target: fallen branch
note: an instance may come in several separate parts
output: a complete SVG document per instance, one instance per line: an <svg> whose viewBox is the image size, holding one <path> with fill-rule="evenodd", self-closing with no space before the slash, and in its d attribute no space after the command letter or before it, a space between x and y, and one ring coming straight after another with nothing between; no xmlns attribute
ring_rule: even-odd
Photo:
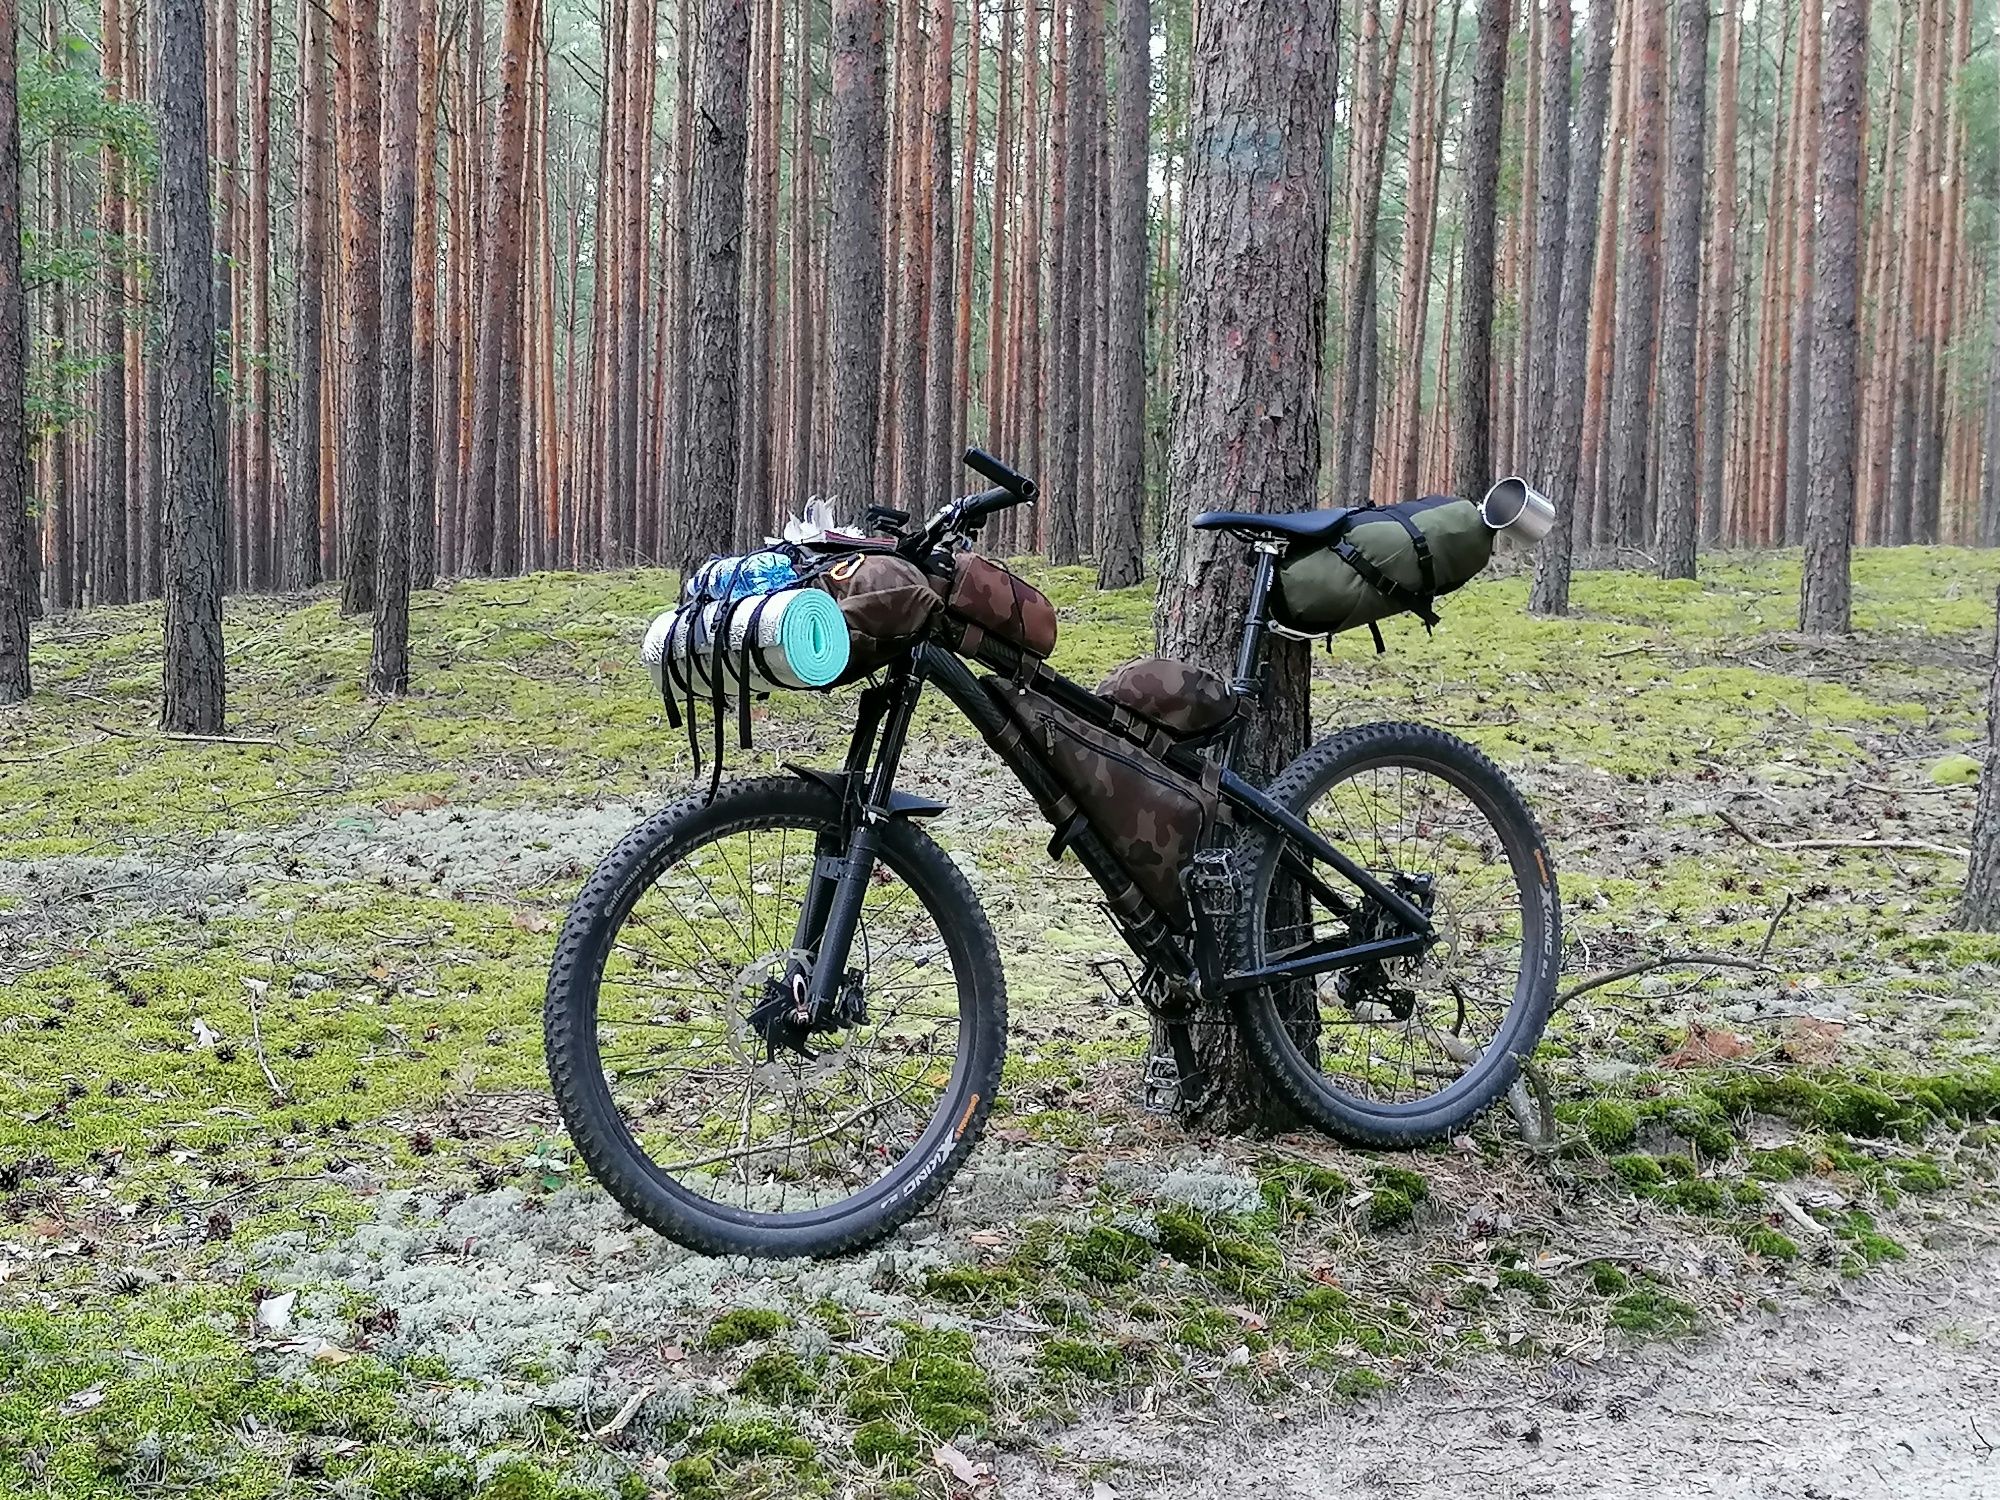
<svg viewBox="0 0 2000 1500"><path fill-rule="evenodd" d="M1763 972L1771 972L1773 967L1762 961L1710 953L1676 953L1641 961L1591 976L1578 982L1558 994L1551 1008L1552 1015L1582 995L1618 982L1660 969L1716 966Z"/></svg>
<svg viewBox="0 0 2000 1500"><path fill-rule="evenodd" d="M283 748L280 741L272 738L253 736L210 735L162 731L145 732L123 729L93 720L94 727L107 734L121 738L139 740L160 740L172 742Z"/></svg>
<svg viewBox="0 0 2000 1500"><path fill-rule="evenodd" d="M1913 839L1889 839L1877 837L1852 839L1812 839L1775 841L1764 838L1744 826L1726 811L1717 808L1716 814L1729 828L1754 845L1767 850L1782 852L1812 849L1828 849L1897 850L1926 852L1959 859L1969 858L1969 850Z"/></svg>
<svg viewBox="0 0 2000 1500"><path fill-rule="evenodd" d="M646 1384L634 1392L611 1419L592 1433L593 1438L601 1442L620 1433L631 1421L645 1401L652 1395L654 1387Z"/></svg>
<svg viewBox="0 0 2000 1500"><path fill-rule="evenodd" d="M261 998L267 982L245 978L243 982L248 993L254 1055L276 1103L287 1103L290 1097L270 1067L261 1036L260 1018Z"/></svg>

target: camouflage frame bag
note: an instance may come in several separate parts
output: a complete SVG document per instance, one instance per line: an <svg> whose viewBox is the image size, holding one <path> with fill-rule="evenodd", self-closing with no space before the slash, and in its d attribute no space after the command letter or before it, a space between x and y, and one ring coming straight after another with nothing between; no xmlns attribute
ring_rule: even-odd
<svg viewBox="0 0 2000 1500"><path fill-rule="evenodd" d="M1179 877L1219 810L1218 773L1212 769L1207 783L1180 774L1114 730L1087 721L1031 686L988 678L987 690L1004 705L1019 733L1030 741L1055 772L1067 796L1045 812L1056 829L1050 850L1058 853L1074 834L1079 819L1093 828L1142 894L1180 931L1191 927L1192 915Z"/></svg>

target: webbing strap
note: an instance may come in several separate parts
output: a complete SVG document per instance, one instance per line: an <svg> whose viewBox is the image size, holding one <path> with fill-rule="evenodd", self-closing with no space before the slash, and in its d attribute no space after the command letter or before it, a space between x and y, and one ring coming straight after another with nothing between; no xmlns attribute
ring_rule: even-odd
<svg viewBox="0 0 2000 1500"><path fill-rule="evenodd" d="M1428 629L1434 628L1440 619L1431 607L1432 596L1418 594L1387 576L1348 539L1344 538L1334 544L1332 550L1368 584L1403 609L1418 616Z"/></svg>

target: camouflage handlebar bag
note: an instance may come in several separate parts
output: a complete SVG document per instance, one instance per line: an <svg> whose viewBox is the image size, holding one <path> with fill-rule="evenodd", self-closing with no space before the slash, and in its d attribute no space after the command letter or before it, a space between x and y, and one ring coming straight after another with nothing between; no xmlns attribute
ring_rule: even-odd
<svg viewBox="0 0 2000 1500"><path fill-rule="evenodd" d="M924 635L944 603L930 579L913 563L892 553L856 552L837 559L815 580L839 605L850 635L850 662L834 686L853 682L879 669Z"/></svg>
<svg viewBox="0 0 2000 1500"><path fill-rule="evenodd" d="M1275 600L1279 622L1292 631L1312 635L1340 633L1404 612L1416 614L1428 628L1436 625L1435 599L1462 586L1486 567L1492 556L1494 534L1474 502L1446 496L1431 496L1382 507L1364 506L1350 510L1332 537L1305 550L1292 549L1279 566Z"/></svg>
<svg viewBox="0 0 2000 1500"><path fill-rule="evenodd" d="M1045 658L1053 652L1057 638L1057 621L1054 606L1047 596L997 562L975 552L959 552L953 559L950 579L940 580L947 612L962 626L962 638L955 649L967 656L975 656L984 637L998 638L1035 658Z"/></svg>

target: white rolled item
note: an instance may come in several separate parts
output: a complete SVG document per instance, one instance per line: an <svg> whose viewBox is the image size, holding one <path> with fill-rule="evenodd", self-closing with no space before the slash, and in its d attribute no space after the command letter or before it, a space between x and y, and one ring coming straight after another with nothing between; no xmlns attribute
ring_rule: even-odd
<svg viewBox="0 0 2000 1500"><path fill-rule="evenodd" d="M839 606L822 590L802 587L727 604L718 601L666 611L655 619L647 632L641 653L657 692L686 697L691 683L696 698L713 698L716 630L719 618L728 610L728 639L722 653L721 672L724 700L732 700L741 688L745 644L754 617L757 627L756 647L748 655L748 689L751 693L822 688L833 682L846 667L850 642Z"/></svg>

